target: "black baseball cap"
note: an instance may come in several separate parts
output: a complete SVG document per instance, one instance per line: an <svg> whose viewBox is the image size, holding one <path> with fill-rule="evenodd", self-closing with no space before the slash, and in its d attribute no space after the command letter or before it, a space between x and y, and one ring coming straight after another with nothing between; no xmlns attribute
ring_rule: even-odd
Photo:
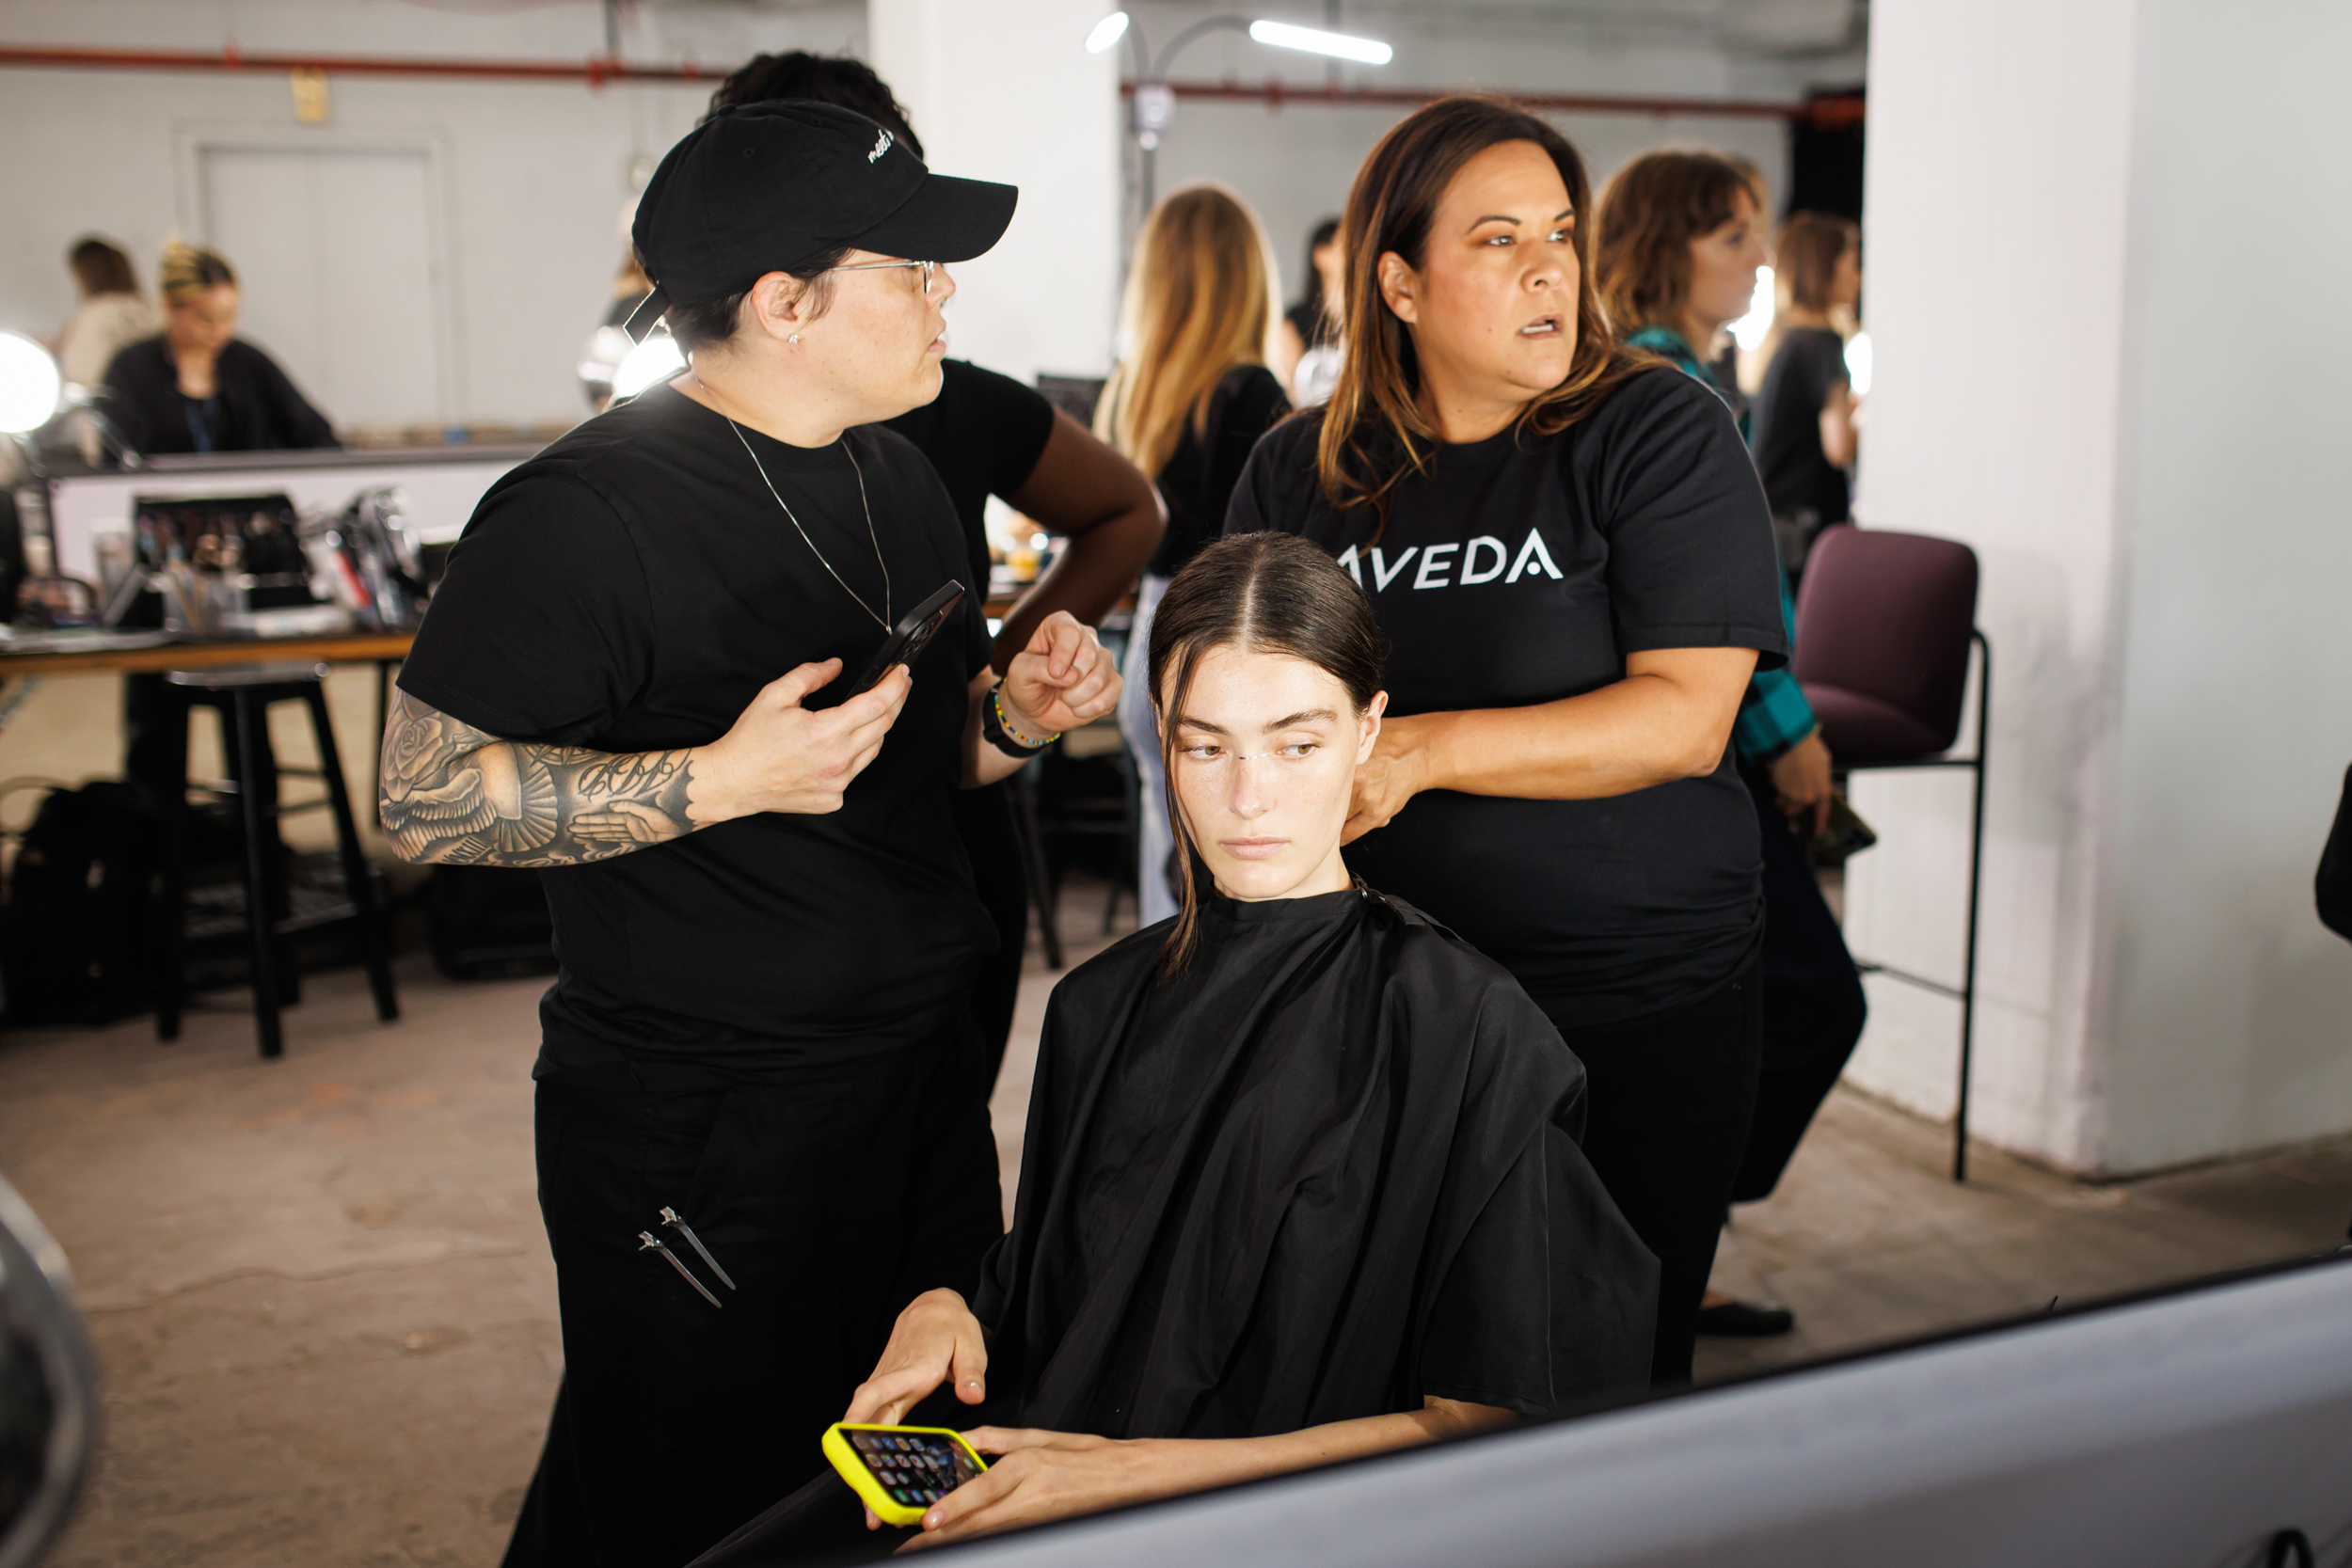
<svg viewBox="0 0 2352 1568"><path fill-rule="evenodd" d="M769 272L797 270L847 245L913 260L958 262L984 254L1001 237L1014 211L1018 191L1011 185L935 175L889 131L854 111L814 101L780 100L723 107L672 147L641 197L631 230L638 258L656 289L628 324L632 337L642 339L671 303L702 303L739 293Z"/></svg>

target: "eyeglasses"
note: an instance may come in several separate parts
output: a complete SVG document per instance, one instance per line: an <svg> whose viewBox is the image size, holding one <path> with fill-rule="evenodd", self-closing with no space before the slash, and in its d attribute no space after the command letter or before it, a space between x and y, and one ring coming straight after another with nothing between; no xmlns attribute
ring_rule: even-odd
<svg viewBox="0 0 2352 1568"><path fill-rule="evenodd" d="M922 291L927 296L936 290L936 277L940 264L933 261L892 261L837 266L829 271L919 269L921 276Z"/></svg>

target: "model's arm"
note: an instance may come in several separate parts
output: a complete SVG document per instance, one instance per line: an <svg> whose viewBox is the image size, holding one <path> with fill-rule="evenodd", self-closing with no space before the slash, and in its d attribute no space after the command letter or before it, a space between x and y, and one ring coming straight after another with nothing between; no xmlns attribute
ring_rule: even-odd
<svg viewBox="0 0 2352 1568"><path fill-rule="evenodd" d="M1508 1410L1430 1397L1420 1410L1347 1420L1264 1437L1212 1440L1112 1440L1083 1434L996 1428L975 1428L964 1434L976 1449L1003 1457L926 1513L920 1544L930 1544L1369 1455L1506 1424L1517 1418ZM941 1384L951 1384L960 1402L973 1405L984 1400L988 1354L986 1336L960 1295L940 1289L921 1295L903 1311L872 1376L854 1393L845 1422L893 1424Z"/></svg>
<svg viewBox="0 0 2352 1568"><path fill-rule="evenodd" d="M1086 1434L994 1428L974 1428L963 1434L975 1449L996 1457L988 1470L956 1490L926 1513L918 1544L930 1545L1372 1455L1509 1424L1518 1418L1512 1411L1432 1397L1421 1410L1349 1419L1275 1435L1228 1439L1107 1439Z"/></svg>
<svg viewBox="0 0 2352 1568"><path fill-rule="evenodd" d="M1419 792L1433 789L1526 799L1587 799L1615 796L1681 778L1706 775L1719 765L1757 654L1750 648L1716 647L1636 652L1626 657L1626 679L1581 695L1533 706L1430 713L1385 719L1374 756L1358 770L1354 801L1343 836L1347 842L1387 822Z"/></svg>
<svg viewBox="0 0 2352 1568"><path fill-rule="evenodd" d="M903 668L893 670L874 689L821 712L804 709L801 702L839 674L839 659L800 667L761 690L723 738L704 747L625 753L506 740L442 713L404 690L396 690L380 760L380 806L385 831L400 859L413 863L541 867L583 864L660 844L735 817L764 811L821 814L838 810L847 785L876 756L912 686Z"/></svg>
<svg viewBox="0 0 2352 1568"><path fill-rule="evenodd" d="M1155 549L1165 527L1165 514L1156 491L1143 473L1108 445L1057 411L1051 435L1027 480L1008 499L1021 513L1068 541L1052 566L1007 615L993 649L993 667L1003 673L1049 615L1062 610L1087 625L1096 624L1132 588Z"/></svg>
<svg viewBox="0 0 2352 1568"><path fill-rule="evenodd" d="M1847 382L1842 380L1832 384L1819 417L1820 438L1825 459L1834 467L1847 468L1853 465L1857 447L1857 415L1859 404Z"/></svg>

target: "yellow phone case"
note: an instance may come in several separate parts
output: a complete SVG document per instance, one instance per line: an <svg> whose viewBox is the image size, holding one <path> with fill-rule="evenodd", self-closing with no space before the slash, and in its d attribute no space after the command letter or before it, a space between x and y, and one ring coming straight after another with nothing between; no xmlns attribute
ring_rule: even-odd
<svg viewBox="0 0 2352 1568"><path fill-rule="evenodd" d="M850 1432L874 1432L898 1434L944 1436L951 1440L971 1464L976 1474L988 1468L987 1463L965 1441L960 1433L947 1429L864 1424L835 1423L825 1431L820 1448L836 1470L881 1520L894 1526L913 1526L920 1521L930 1504L909 1505L897 1502L885 1490L844 1434Z"/></svg>

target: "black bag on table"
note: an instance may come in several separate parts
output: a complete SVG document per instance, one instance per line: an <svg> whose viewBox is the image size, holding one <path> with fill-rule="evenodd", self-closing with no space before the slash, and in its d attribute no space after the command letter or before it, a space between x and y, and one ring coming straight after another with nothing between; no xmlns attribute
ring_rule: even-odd
<svg viewBox="0 0 2352 1568"><path fill-rule="evenodd" d="M119 780L51 789L24 834L0 906L0 985L4 985L8 1023L106 1022L148 1010L152 1006L157 957L157 881L161 868L161 826L137 788Z"/></svg>

